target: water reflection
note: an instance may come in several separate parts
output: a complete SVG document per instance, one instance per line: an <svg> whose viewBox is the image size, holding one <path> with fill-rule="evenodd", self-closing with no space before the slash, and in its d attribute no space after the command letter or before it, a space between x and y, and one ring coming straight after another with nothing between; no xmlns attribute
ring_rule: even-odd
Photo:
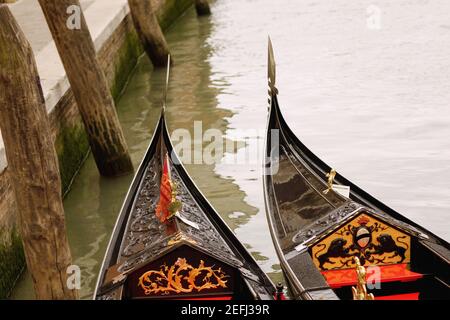
<svg viewBox="0 0 450 320"><path fill-rule="evenodd" d="M171 131L181 128L188 130L194 138L194 121L201 121L203 132L209 129L217 129L225 135L228 125L228 119L234 115L229 109L222 108L219 104L217 97L223 91L222 87L210 85L211 72L210 57L215 54L213 47L206 41L214 28L213 20L202 18L197 20L193 10L171 29L167 37L175 62L175 66L172 70L168 100L168 124ZM212 203L233 230L239 225L239 221L247 222L250 216L256 214L258 209L249 205L245 200L246 195L234 182L232 178L222 177L214 172L215 164L187 164L186 167L198 186ZM237 212L241 213L240 221L229 216ZM202 146L204 148L210 143L204 140ZM193 141L193 144L201 143L198 139ZM192 158L200 156L192 154ZM200 150L193 150L193 152L200 152Z"/></svg>
<svg viewBox="0 0 450 320"><path fill-rule="evenodd" d="M216 49L209 61L213 67L212 84L218 86L227 82L226 89L217 97L220 105L235 112L229 120L228 133L243 127L264 128L266 117L267 34L272 36L277 63L277 80L283 112L289 125L305 144L321 158L354 182L387 204L445 239L450 240L449 197L450 141L446 137L450 135L450 115L448 111L450 52L448 21L450 2L413 0L405 2L377 1L376 5L381 9L381 28L368 28L371 1L320 0L306 1L287 0L276 6L269 0L241 1L216 1L214 8L214 32L207 42ZM219 167L215 170L220 174L234 176L239 187L247 193L247 202L258 208L264 208L261 193L250 179L259 177L246 170ZM238 235L255 234L258 220L254 220L236 230Z"/></svg>

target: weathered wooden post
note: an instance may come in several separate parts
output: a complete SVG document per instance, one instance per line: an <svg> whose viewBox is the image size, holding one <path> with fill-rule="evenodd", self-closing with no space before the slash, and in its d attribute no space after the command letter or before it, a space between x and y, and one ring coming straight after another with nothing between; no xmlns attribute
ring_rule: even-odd
<svg viewBox="0 0 450 320"><path fill-rule="evenodd" d="M77 299L77 291L67 288L67 269L71 262L71 255L66 233L64 212L61 193L61 185L57 158L52 135L50 131L47 114L33 53L30 46L6 4L0 4L0 126L3 137L11 182L17 201L19 220L19 228L23 243L27 265L33 280L37 299Z"/></svg>
<svg viewBox="0 0 450 320"><path fill-rule="evenodd" d="M79 0L39 0L66 72L86 129L93 154L100 173L105 176L115 176L130 172L133 168L128 149L117 115L113 99L104 74L100 67L93 42L80 5Z"/></svg>
<svg viewBox="0 0 450 320"><path fill-rule="evenodd" d="M152 0L128 0L130 10L136 30L147 54L155 67L164 67L167 63L167 57L169 54L169 48L154 12L152 4Z"/></svg>
<svg viewBox="0 0 450 320"><path fill-rule="evenodd" d="M195 0L195 5L196 11L198 16L210 15L211 13L210 7L208 1L209 0Z"/></svg>

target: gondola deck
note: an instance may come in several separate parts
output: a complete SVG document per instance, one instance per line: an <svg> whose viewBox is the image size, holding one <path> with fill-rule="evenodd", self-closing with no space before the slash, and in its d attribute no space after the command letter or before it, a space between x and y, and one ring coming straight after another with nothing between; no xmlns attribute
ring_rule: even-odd
<svg viewBox="0 0 450 320"><path fill-rule="evenodd" d="M278 91L275 86L275 65L272 48L269 41L269 80L270 106L265 153L266 157L264 183L266 208L269 225L278 256L294 297L302 299L343 299L352 298L352 287L358 284L354 257L358 257L362 266L367 267L367 280L374 280L375 288L369 291L374 293L376 299L435 299L450 298L450 247L448 243L391 209L362 190L339 174L330 180L331 168L313 154L292 132L282 116L278 102ZM344 186L350 189L348 197L337 192L337 186Z"/></svg>

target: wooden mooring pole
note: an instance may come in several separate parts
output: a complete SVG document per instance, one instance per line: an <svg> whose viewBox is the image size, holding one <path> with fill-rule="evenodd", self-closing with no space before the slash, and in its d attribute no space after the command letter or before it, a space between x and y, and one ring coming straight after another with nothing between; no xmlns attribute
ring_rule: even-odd
<svg viewBox="0 0 450 320"><path fill-rule="evenodd" d="M133 168L128 149L118 118L113 99L104 74L100 67L93 42L80 5L79 0L38 0L43 11L62 61L88 135L90 146L100 173L104 176L116 176L131 172Z"/></svg>
<svg viewBox="0 0 450 320"><path fill-rule="evenodd" d="M47 115L44 99L33 53L30 46L6 4L0 4L0 123L8 165L9 174L17 202L19 226L24 248L27 265L33 281L37 299L77 299L77 292L67 286L67 269L71 264L71 255L66 233L64 212L61 193L61 184L56 153Z"/></svg>
<svg viewBox="0 0 450 320"><path fill-rule="evenodd" d="M167 57L169 54L169 48L154 12L152 4L152 0L128 0L130 10L136 30L147 54L155 67L164 67L167 63Z"/></svg>
<svg viewBox="0 0 450 320"><path fill-rule="evenodd" d="M208 0L195 0L195 5L196 11L198 16L203 16L212 14L211 13L211 12Z"/></svg>

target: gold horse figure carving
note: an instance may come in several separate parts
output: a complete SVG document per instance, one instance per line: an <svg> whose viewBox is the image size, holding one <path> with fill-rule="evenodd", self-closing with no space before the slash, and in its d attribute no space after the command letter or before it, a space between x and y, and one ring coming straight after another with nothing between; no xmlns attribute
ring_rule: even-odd
<svg viewBox="0 0 450 320"><path fill-rule="evenodd" d="M333 189L333 185L336 174L336 170L332 168L330 172L326 174L326 176L328 179L327 184L328 188L322 192L325 194L329 194L327 193Z"/></svg>
<svg viewBox="0 0 450 320"><path fill-rule="evenodd" d="M366 270L364 266L361 266L360 261L358 257L354 257L355 262L356 266L357 280L357 287L352 287L353 299L354 300L374 300L374 296L372 293L368 294L367 292L366 283Z"/></svg>

